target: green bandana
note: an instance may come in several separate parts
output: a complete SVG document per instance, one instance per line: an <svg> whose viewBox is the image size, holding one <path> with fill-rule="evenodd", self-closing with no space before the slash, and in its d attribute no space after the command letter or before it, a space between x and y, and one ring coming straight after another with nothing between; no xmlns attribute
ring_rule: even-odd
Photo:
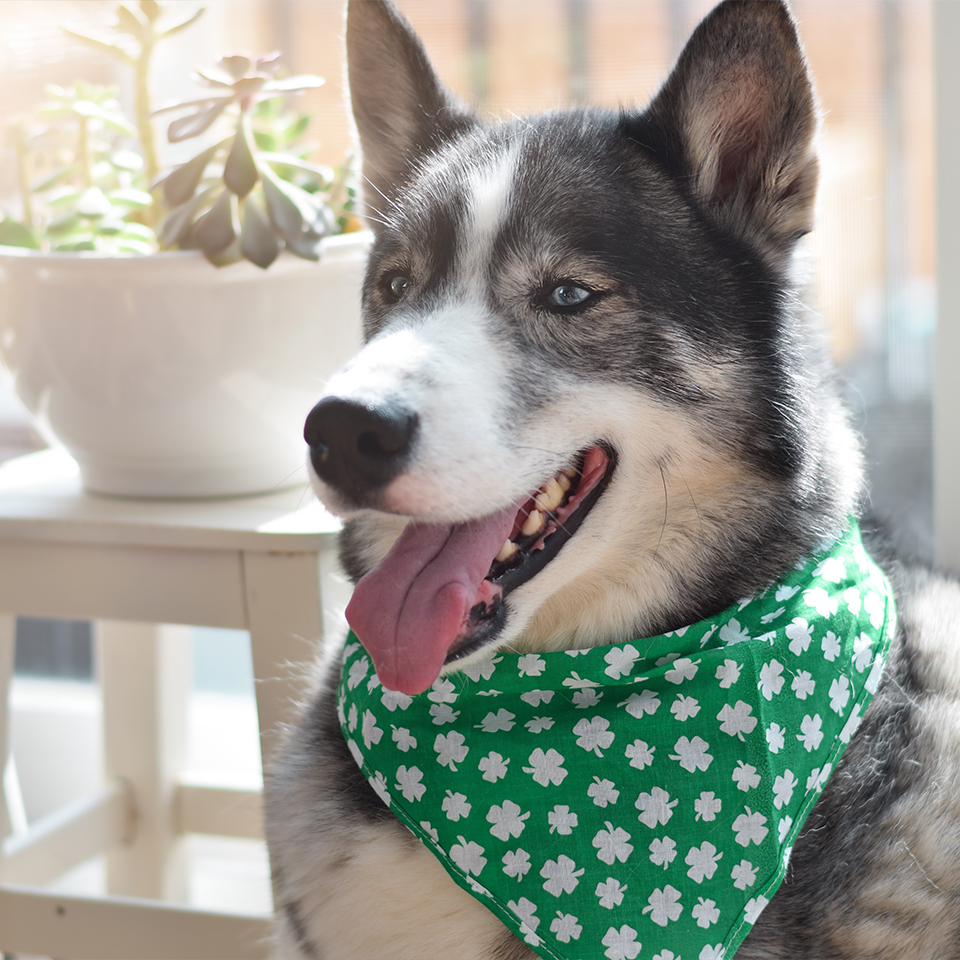
<svg viewBox="0 0 960 960"><path fill-rule="evenodd" d="M863 549L855 523L839 540L763 593L695 625L652 638L583 650L521 655L501 653L436 682L426 693L413 697L383 689L365 652L351 633L345 649L338 706L344 737L363 774L390 809L434 853L452 877L544 958L595 960L715 960L732 955L783 880L794 840L876 691L896 618L889 582Z"/></svg>

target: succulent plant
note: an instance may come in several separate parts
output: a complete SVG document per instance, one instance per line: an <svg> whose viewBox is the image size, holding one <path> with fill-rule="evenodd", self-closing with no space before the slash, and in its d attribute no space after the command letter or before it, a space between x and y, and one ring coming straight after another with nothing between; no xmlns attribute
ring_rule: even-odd
<svg viewBox="0 0 960 960"><path fill-rule="evenodd" d="M59 250L93 250L120 254L147 253L158 249L197 248L218 267L246 258L265 269L285 247L301 258L318 259L320 240L331 233L357 228L349 163L338 174L308 161L310 147L300 142L310 118L286 112L282 103L288 96L322 85L323 79L310 75L279 78L280 54L225 56L214 68L195 74L207 91L205 97L151 109L150 64L156 43L194 23L203 9L171 23L165 6L153 0L140 0L139 5L121 3L109 38L66 32L118 58L135 70L135 123L130 123L119 109L116 90L80 82L67 89L48 87L49 100L32 120L20 120L11 130L19 164L23 214L0 221L0 244ZM172 144L210 133L215 139L188 161L162 173L154 136L154 116L172 111L182 114L169 124L168 139Z"/></svg>

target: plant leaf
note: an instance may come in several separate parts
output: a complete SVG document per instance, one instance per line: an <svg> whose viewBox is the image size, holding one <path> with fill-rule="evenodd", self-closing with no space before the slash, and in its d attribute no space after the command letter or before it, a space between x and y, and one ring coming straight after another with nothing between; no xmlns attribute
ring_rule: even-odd
<svg viewBox="0 0 960 960"><path fill-rule="evenodd" d="M110 202L126 206L138 208L149 207L154 203L152 195L145 191L132 188L119 188L106 193Z"/></svg>
<svg viewBox="0 0 960 960"><path fill-rule="evenodd" d="M155 0L140 0L139 5L141 14L151 23L155 22L160 15L161 11L160 4Z"/></svg>
<svg viewBox="0 0 960 960"><path fill-rule="evenodd" d="M189 235L197 213L214 192L215 188L211 188L198 194L190 200L170 211L163 219L157 228L164 247L168 248L177 247L184 248L185 240Z"/></svg>
<svg viewBox="0 0 960 960"><path fill-rule="evenodd" d="M256 197L248 196L243 203L242 225L240 247L244 257L263 269L267 268L277 257L281 249L281 244Z"/></svg>
<svg viewBox="0 0 960 960"><path fill-rule="evenodd" d="M17 221L6 218L0 222L0 245L35 249L39 249L39 245L33 231L25 225Z"/></svg>
<svg viewBox="0 0 960 960"><path fill-rule="evenodd" d="M261 180L268 213L272 222L291 248L306 237L316 240L330 233L333 227L332 215L323 203L302 189L278 177L267 165L261 167Z"/></svg>
<svg viewBox="0 0 960 960"><path fill-rule="evenodd" d="M249 124L242 120L236 133L224 166L223 179L227 187L240 198L244 197L253 189L259 178L258 170L249 141Z"/></svg>
<svg viewBox="0 0 960 960"><path fill-rule="evenodd" d="M201 7L195 13L183 20L176 23L160 32L158 36L167 37L179 32L197 20L204 12L205 8Z"/></svg>
<svg viewBox="0 0 960 960"><path fill-rule="evenodd" d="M109 160L114 167L131 172L135 172L141 170L144 165L144 160L140 155L131 150L119 149L110 153Z"/></svg>
<svg viewBox="0 0 960 960"><path fill-rule="evenodd" d="M334 178L334 171L329 167L313 164L287 154L275 153L263 151L258 154L259 159L278 166L284 166L310 173L319 181L325 185L331 182Z"/></svg>
<svg viewBox="0 0 960 960"><path fill-rule="evenodd" d="M218 63L235 81L245 76L252 67L252 63L249 57L240 54L224 56Z"/></svg>
<svg viewBox="0 0 960 960"><path fill-rule="evenodd" d="M170 143L174 143L197 136L205 131L218 119L233 98L224 98L208 108L178 119L172 122L168 128L168 139Z"/></svg>
<svg viewBox="0 0 960 960"><path fill-rule="evenodd" d="M110 202L100 188L94 186L87 189L82 193L76 204L77 213L81 216L90 219L98 219L109 215L111 208Z"/></svg>
<svg viewBox="0 0 960 960"><path fill-rule="evenodd" d="M183 204L193 196L202 178L205 169L222 144L218 143L202 152L187 162L177 167L163 179L163 189L165 202L172 208Z"/></svg>
<svg viewBox="0 0 960 960"><path fill-rule="evenodd" d="M233 99L232 96L215 96L211 95L199 99L169 103L152 111L150 115L152 119L162 113L185 109L191 107L204 107L222 101L228 102Z"/></svg>
<svg viewBox="0 0 960 960"><path fill-rule="evenodd" d="M209 70L205 71L199 70L195 70L195 77L201 80L207 85L212 87L233 90L233 82L227 73L222 73L218 76Z"/></svg>
<svg viewBox="0 0 960 960"><path fill-rule="evenodd" d="M277 80L271 80L264 84L263 90L273 92L292 92L309 89L316 89L325 83L325 79L314 75L297 75Z"/></svg>
<svg viewBox="0 0 960 960"><path fill-rule="evenodd" d="M233 243L237 236L234 225L233 196L228 190L223 190L209 211L200 218L194 227L192 235L198 246L209 259L223 252Z"/></svg>
<svg viewBox="0 0 960 960"><path fill-rule="evenodd" d="M53 171L35 181L30 186L31 192L42 192L50 189L70 179L73 175L79 171L79 163L73 163Z"/></svg>
<svg viewBox="0 0 960 960"><path fill-rule="evenodd" d="M320 249L323 238L312 234L306 235L306 234L292 241L286 240L286 246L289 251L302 259L317 261L320 259Z"/></svg>
<svg viewBox="0 0 960 960"><path fill-rule="evenodd" d="M120 236L113 244L116 250L122 252L131 253L139 255L147 255L155 252L153 245L133 239Z"/></svg>
<svg viewBox="0 0 960 960"><path fill-rule="evenodd" d="M135 8L123 3L117 9L117 18L116 29L132 36L142 43L149 34L149 21Z"/></svg>
<svg viewBox="0 0 960 960"><path fill-rule="evenodd" d="M131 66L135 66L136 61L129 53L114 43L108 42L62 26L64 32L85 43L119 58Z"/></svg>

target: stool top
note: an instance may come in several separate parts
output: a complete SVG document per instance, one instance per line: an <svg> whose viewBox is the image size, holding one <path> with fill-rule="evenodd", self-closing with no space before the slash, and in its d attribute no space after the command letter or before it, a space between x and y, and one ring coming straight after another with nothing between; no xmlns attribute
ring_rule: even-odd
<svg viewBox="0 0 960 960"><path fill-rule="evenodd" d="M340 521L325 510L308 487L297 487L270 494L230 498L190 499L131 499L94 494L84 491L76 462L62 449L50 449L16 458L0 465L0 539L37 540L186 548L305 552L320 550L340 529Z"/></svg>

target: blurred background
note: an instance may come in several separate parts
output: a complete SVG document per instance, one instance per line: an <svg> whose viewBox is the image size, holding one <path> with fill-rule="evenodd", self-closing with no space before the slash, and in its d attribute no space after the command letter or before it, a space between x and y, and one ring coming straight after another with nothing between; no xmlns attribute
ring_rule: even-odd
<svg viewBox="0 0 960 960"><path fill-rule="evenodd" d="M809 241L814 276L809 298L822 317L853 411L866 440L874 510L892 520L908 553L932 556L931 373L934 324L933 91L931 0L792 0L824 110L819 225ZM713 0L397 0L422 37L442 77L461 97L493 115L518 114L588 102L613 107L643 103L657 90L682 43ZM313 118L309 132L316 162L338 167L351 143L342 82L342 0L206 0L200 20L159 47L154 79L157 103L198 96L190 69L210 65L226 53L282 51L288 73L320 73L328 82L300 101ZM83 786L96 764L95 658L89 624L23 620L17 635L18 711L13 731L29 819ZM18 217L14 155L5 134L10 121L42 103L46 84L71 85L77 78L115 86L130 107L130 70L65 34L63 26L96 35L115 17L113 0L2 0L0 14L0 213ZM249 658L243 633L194 631L195 712L191 715L194 763L207 774L248 783L259 775ZM228 889L255 906L268 903L263 849L218 847L203 864L235 857ZM0 458L35 449L40 442L10 391L0 387ZM65 758L59 775L29 769L28 756L56 722ZM224 874L199 872L191 898L217 907ZM201 4L177 0L167 5L179 19ZM167 163L179 160L168 148Z"/></svg>

